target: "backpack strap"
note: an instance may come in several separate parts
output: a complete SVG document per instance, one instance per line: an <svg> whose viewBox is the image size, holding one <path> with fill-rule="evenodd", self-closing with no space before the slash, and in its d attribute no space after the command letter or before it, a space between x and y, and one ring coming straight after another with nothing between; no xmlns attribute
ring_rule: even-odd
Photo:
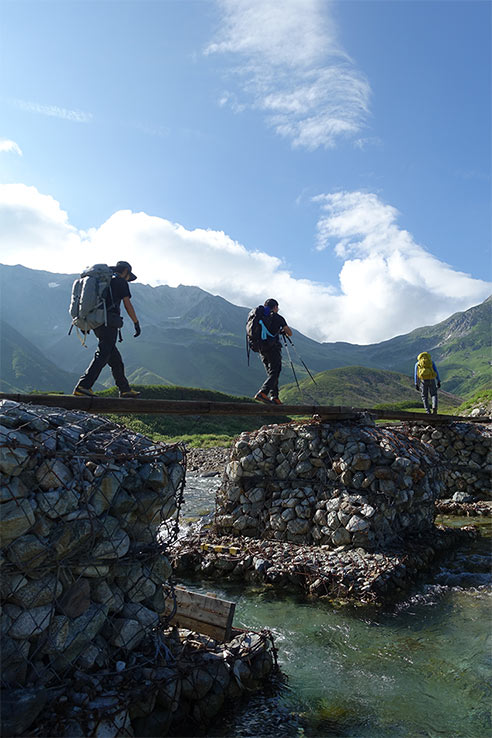
<svg viewBox="0 0 492 738"><path fill-rule="evenodd" d="M271 338L275 338L280 334L272 334L268 329L264 323L260 318L259 323L262 326L261 331L261 340L265 340L269 337Z"/></svg>

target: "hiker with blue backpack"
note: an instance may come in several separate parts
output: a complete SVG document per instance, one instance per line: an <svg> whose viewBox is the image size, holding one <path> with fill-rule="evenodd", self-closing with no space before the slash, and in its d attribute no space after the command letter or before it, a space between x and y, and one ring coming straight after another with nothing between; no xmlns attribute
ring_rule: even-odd
<svg viewBox="0 0 492 738"><path fill-rule="evenodd" d="M114 266L98 264L85 270L73 284L70 311L72 318L72 326L82 333L84 345L86 336L92 330L99 341L93 360L74 388L73 394L77 396L94 396L92 388L106 364L110 367L121 398L136 398L141 394L132 389L125 375L122 357L116 346L117 338L123 324L120 307L122 301L128 315L134 324L135 330L134 337L138 337L141 332L139 322L132 304L129 283L138 278L133 274L131 265L125 261L120 261Z"/></svg>
<svg viewBox="0 0 492 738"><path fill-rule="evenodd" d="M432 414L437 414L438 398L437 391L441 386L439 374L437 367L428 352L423 352L418 355L414 370L414 381L416 390L420 391L424 408L427 414L431 414L431 410L429 407L429 393L431 397Z"/></svg>
<svg viewBox="0 0 492 738"><path fill-rule="evenodd" d="M250 350L258 352L267 373L267 378L260 389L253 398L265 403L282 404L278 396L279 390L279 380L282 364L280 335L292 336L292 331L283 317L278 313L279 307L278 303L275 299L271 298L265 301L264 305L255 308L249 312L246 326L248 361Z"/></svg>

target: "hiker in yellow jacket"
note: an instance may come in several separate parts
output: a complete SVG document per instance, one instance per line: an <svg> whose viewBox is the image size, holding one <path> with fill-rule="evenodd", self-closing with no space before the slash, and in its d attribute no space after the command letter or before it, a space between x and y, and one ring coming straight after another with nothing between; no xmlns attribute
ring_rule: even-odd
<svg viewBox="0 0 492 738"><path fill-rule="evenodd" d="M441 386L439 373L435 364L428 352L423 352L418 355L414 370L414 376L415 388L421 392L422 401L427 414L431 413L429 406L428 397L430 393L431 399L432 413L437 415L437 410L438 400L437 391Z"/></svg>

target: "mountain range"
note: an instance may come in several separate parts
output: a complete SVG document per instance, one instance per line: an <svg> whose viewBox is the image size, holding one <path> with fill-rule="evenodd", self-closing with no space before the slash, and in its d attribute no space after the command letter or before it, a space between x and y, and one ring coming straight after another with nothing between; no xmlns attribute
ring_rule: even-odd
<svg viewBox="0 0 492 738"><path fill-rule="evenodd" d="M121 348L130 382L137 384L177 385L223 391L238 395L253 395L264 378L264 369L256 354L252 354L249 367L246 359L244 327L249 308L234 305L197 287L181 286L175 288L134 283L131 287L133 302L142 327L142 335L135 340L129 318L125 322ZM70 320L68 309L72 284L77 275L59 274L17 266L0 265L0 331L1 387L3 391L27 391L37 389L71 391L75 382L91 360L96 343L93 335L89 336L86 347L81 346L74 330L69 337ZM308 376L299 357L314 374L347 367L386 370L404 375L397 381L412 386L413 369L417 353L429 350L439 369L444 390L462 397L482 387L490 386L490 334L492 301L491 297L466 311L457 313L433 326L427 326L376 344L358 345L347 342L319 343L294 330L290 356L300 382ZM284 355L283 383L292 382L293 377L288 356ZM109 370L105 369L100 378L100 388L114 384ZM348 374L340 372L340 382Z"/></svg>

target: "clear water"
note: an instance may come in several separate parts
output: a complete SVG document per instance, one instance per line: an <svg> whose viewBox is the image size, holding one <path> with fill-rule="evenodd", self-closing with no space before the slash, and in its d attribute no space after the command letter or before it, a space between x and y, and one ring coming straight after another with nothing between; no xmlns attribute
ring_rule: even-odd
<svg viewBox="0 0 492 738"><path fill-rule="evenodd" d="M236 602L235 625L258 630L267 627L274 635L281 669L288 677L287 685L270 695L259 695L214 729L214 736L351 736L355 738L443 737L490 738L492 734L490 681L492 656L491 620L492 578L490 567L491 528L487 521L468 518L460 521L452 518L453 524L479 524L484 535L423 581L406 600L386 611L367 608L337 609L327 603L303 601L295 596L279 595L270 589L250 587L229 583L186 581L188 587L203 591L211 591ZM217 479L190 478L187 484L186 504L182 514L194 516L213 510Z"/></svg>

